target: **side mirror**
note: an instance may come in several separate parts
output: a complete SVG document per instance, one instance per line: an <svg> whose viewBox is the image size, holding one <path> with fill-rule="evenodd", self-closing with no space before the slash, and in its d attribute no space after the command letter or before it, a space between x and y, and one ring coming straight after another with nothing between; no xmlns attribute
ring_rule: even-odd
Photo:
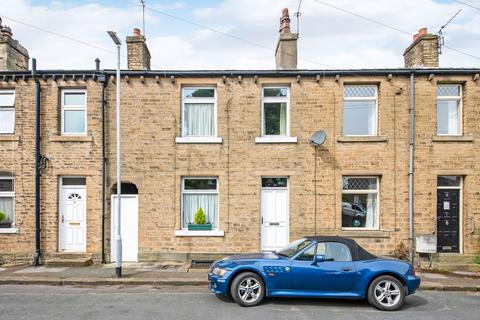
<svg viewBox="0 0 480 320"><path fill-rule="evenodd" d="M324 262L326 259L325 255L316 255L314 261L314 263L317 263Z"/></svg>

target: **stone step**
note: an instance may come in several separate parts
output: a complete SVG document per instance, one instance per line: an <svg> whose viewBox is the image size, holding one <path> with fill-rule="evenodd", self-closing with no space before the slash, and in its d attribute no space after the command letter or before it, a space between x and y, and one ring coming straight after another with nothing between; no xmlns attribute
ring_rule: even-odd
<svg viewBox="0 0 480 320"><path fill-rule="evenodd" d="M443 263L433 264L433 268L438 270L445 271L458 271L471 272L480 273L480 265L471 263L472 264L455 264Z"/></svg>
<svg viewBox="0 0 480 320"><path fill-rule="evenodd" d="M443 264L473 264L475 257L475 255L466 254L450 253L439 253L441 254L437 254L433 255L433 263L436 264L436 263Z"/></svg>
<svg viewBox="0 0 480 320"><path fill-rule="evenodd" d="M75 267L88 266L93 263L91 255L82 253L56 253L48 255L45 259L45 265L50 266Z"/></svg>

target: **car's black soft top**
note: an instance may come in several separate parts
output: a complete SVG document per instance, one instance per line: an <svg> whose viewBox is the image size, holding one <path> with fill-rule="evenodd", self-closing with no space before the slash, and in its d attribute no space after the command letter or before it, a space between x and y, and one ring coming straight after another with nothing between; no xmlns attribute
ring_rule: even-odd
<svg viewBox="0 0 480 320"><path fill-rule="evenodd" d="M360 246L355 240L348 238L336 236L309 236L305 238L318 242L340 242L346 245L350 250L352 256L352 260L357 261L364 260L368 260L378 258L374 255L373 255Z"/></svg>

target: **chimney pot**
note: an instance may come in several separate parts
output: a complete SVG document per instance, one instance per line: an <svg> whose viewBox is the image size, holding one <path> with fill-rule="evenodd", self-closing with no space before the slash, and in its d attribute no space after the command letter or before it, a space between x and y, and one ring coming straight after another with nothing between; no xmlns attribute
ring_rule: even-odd
<svg viewBox="0 0 480 320"><path fill-rule="evenodd" d="M133 36L142 36L141 32L139 28L134 28L133 31Z"/></svg>
<svg viewBox="0 0 480 320"><path fill-rule="evenodd" d="M286 33L290 33L290 21L288 8L284 8L283 10L282 8L282 15L280 18L280 27L279 31L281 34Z"/></svg>

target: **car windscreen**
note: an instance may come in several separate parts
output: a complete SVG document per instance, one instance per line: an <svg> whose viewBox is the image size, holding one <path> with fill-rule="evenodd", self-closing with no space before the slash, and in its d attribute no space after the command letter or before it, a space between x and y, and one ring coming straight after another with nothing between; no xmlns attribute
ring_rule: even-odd
<svg viewBox="0 0 480 320"><path fill-rule="evenodd" d="M312 243L312 240L302 238L291 243L285 247L275 252L276 254L290 258L308 246Z"/></svg>

